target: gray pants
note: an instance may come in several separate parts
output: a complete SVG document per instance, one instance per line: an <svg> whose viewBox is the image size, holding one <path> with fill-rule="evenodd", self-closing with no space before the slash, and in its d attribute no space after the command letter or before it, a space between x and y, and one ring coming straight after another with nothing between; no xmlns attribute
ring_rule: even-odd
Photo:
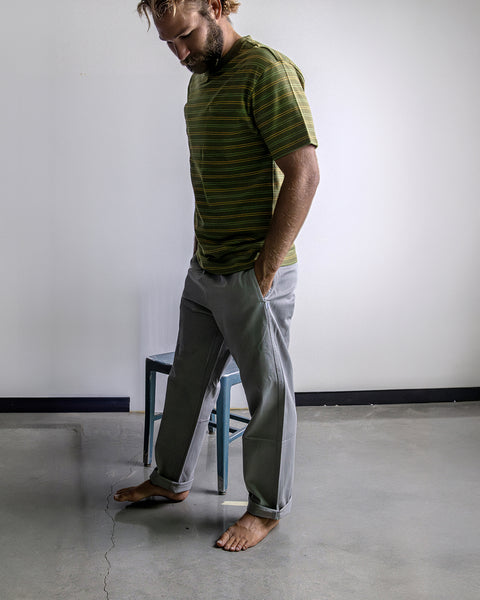
<svg viewBox="0 0 480 600"><path fill-rule="evenodd" d="M262 297L253 269L228 275L216 275L203 271L194 257L189 269L181 302L179 331L174 363L168 380L164 412L155 448L156 467L151 476L152 483L176 492L189 490L211 412L214 406L222 371L231 354L237 362L251 415L251 419L243 436L243 459L245 483L249 494L248 512L256 516L278 519L290 511L293 479L296 425L296 413L291 362L288 352L289 329L294 307L294 297L297 275L296 265L280 268L266 297Z"/></svg>

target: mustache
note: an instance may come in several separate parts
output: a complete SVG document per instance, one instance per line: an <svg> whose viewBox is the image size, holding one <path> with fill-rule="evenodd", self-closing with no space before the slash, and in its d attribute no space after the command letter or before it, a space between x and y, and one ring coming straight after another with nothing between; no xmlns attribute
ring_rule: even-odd
<svg viewBox="0 0 480 600"><path fill-rule="evenodd" d="M183 66L187 67L192 65L195 64L196 60L195 58L187 58L187 59L180 61Z"/></svg>

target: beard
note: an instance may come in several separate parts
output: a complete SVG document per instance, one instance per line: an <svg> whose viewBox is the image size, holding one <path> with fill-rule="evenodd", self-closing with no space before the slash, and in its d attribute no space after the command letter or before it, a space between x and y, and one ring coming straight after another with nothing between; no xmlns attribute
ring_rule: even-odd
<svg viewBox="0 0 480 600"><path fill-rule="evenodd" d="M216 70L222 56L224 41L223 31L216 23L208 13L205 17L208 22L208 28L204 51L192 57L190 55L182 64L188 68L192 72L198 74L204 73L207 71L212 72Z"/></svg>

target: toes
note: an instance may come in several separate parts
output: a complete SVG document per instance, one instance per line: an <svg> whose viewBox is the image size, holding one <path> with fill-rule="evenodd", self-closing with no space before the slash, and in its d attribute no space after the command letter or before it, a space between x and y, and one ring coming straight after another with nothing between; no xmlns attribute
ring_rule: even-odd
<svg viewBox="0 0 480 600"><path fill-rule="evenodd" d="M229 537L229 538L223 547L224 549L225 550L230 551L234 545L236 541L234 537Z"/></svg>
<svg viewBox="0 0 480 600"><path fill-rule="evenodd" d="M231 536L227 543L225 544L224 549L233 552L238 552L247 548L247 541L244 539L235 535L231 535Z"/></svg>
<svg viewBox="0 0 480 600"><path fill-rule="evenodd" d="M238 538L234 537L233 539L232 537L232 542L229 547L228 549L233 552L237 552L239 549L240 541Z"/></svg>
<svg viewBox="0 0 480 600"><path fill-rule="evenodd" d="M231 537L226 544L225 543L224 549L228 551L235 551L237 542L236 538Z"/></svg>
<svg viewBox="0 0 480 600"><path fill-rule="evenodd" d="M134 488L125 488L118 490L114 495L114 500L122 502L123 501L128 501L130 497L131 493Z"/></svg>
<svg viewBox="0 0 480 600"><path fill-rule="evenodd" d="M235 531L235 527L228 529L217 541L217 546L222 548L226 551L234 552L238 552L247 549L249 546L247 538Z"/></svg>
<svg viewBox="0 0 480 600"><path fill-rule="evenodd" d="M248 540L247 540L244 538L240 540L236 547L236 551L242 551L247 549L248 547Z"/></svg>
<svg viewBox="0 0 480 600"><path fill-rule="evenodd" d="M230 536L229 535L228 531L227 531L216 541L217 546L222 547L226 546L225 545L228 541Z"/></svg>
<svg viewBox="0 0 480 600"><path fill-rule="evenodd" d="M230 529L224 533L218 541L217 545L221 547L227 551L234 551L237 543L237 538Z"/></svg>

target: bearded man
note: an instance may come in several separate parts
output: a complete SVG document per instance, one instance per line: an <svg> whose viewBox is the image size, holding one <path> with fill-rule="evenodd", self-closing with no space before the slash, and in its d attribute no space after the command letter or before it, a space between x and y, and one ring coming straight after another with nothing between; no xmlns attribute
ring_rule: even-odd
<svg viewBox="0 0 480 600"><path fill-rule="evenodd" d="M196 464L223 369L231 354L238 365L251 416L243 438L244 479L249 498L246 513L219 538L216 545L228 551L242 551L259 543L291 509L296 425L296 414L292 368L288 350L290 322L293 314L297 263L294 241L308 213L320 178L315 152L317 144L301 72L288 57L235 31L228 15L237 11L239 3L233 0L141 0L137 11L153 21L160 38L192 73L185 110L195 204L195 246L180 305L180 323L174 362L168 381L164 411L155 448L156 467L148 480L137 486L117 491L115 500L135 502L150 496L162 496L173 501L185 501L191 488Z"/></svg>

